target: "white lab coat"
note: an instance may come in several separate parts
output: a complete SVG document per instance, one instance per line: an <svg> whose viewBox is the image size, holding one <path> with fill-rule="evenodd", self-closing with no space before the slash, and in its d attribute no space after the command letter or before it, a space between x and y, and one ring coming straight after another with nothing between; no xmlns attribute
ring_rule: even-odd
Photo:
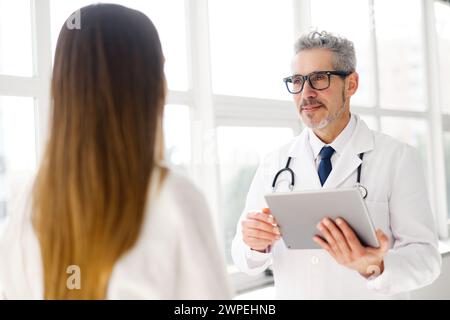
<svg viewBox="0 0 450 320"><path fill-rule="evenodd" d="M169 171L158 195L149 195L150 200L141 233L134 247L121 258L115 265L108 285L107 298L112 299L230 299L231 293L222 248L218 244L212 218L202 194L184 177ZM13 299L43 299L43 279L39 244L31 224L29 207L16 210L0 242L0 298ZM23 199L20 204L29 204L29 200ZM81 286L83 279L83 270L81 270ZM159 175L155 174L153 181L158 179Z"/></svg>
<svg viewBox="0 0 450 320"><path fill-rule="evenodd" d="M287 145L267 155L258 168L250 188L245 206L232 245L232 256L235 263L241 271L251 275L259 274L272 264L277 298L285 299L408 299L410 291L432 283L440 273L441 257L439 253L435 222L430 208L424 176L419 157L415 149L384 134L370 130L360 118L356 116L356 127L353 134L330 174L323 187L328 188L349 187L355 185L357 168L361 162L358 153L364 153L360 183L368 189L368 196L365 200L375 227L380 229L390 238L390 248L384 259L385 270L381 275L373 279L367 280L358 273L338 264L325 250L288 250L281 239L276 242L269 253L263 253L251 250L242 240L241 221L249 211L260 210L267 205L263 195L272 192L271 186L275 173L284 166L289 156L293 157L290 166L295 173L295 190L308 190L321 188L312 153L307 128ZM289 175L284 175L279 180L277 191L288 191Z"/></svg>

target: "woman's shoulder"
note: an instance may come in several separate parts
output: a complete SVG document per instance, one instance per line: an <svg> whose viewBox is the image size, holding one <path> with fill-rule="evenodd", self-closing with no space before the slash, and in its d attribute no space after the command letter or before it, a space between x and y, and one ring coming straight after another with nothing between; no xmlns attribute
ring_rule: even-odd
<svg viewBox="0 0 450 320"><path fill-rule="evenodd" d="M177 232L185 233L190 231L186 228L190 225L190 221L201 221L209 218L209 208L205 198L198 188L187 176L187 175L179 170L166 166L159 166L154 169L152 176L147 198L147 202L143 224L143 232L141 236L145 238L148 236L152 238L157 234L170 230L171 237ZM166 236L161 234L162 238Z"/></svg>
<svg viewBox="0 0 450 320"><path fill-rule="evenodd" d="M159 167L155 176L155 182L159 181L159 185L150 192L156 193L160 202L169 203L185 211L190 211L189 209L195 208L206 205L206 201L204 195L191 179L183 172L177 168L167 167Z"/></svg>
<svg viewBox="0 0 450 320"><path fill-rule="evenodd" d="M201 193L197 187L188 176L185 172L180 169L175 168L170 166L160 166L155 170L158 172L157 174L162 182L162 188L172 191L182 191L187 192L190 194L196 194Z"/></svg>

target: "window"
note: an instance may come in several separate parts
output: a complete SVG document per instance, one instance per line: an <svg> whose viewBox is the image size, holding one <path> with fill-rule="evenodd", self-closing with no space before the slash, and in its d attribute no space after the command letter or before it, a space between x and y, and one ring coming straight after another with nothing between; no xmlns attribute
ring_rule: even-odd
<svg viewBox="0 0 450 320"><path fill-rule="evenodd" d="M442 108L445 113L450 113L450 90L448 90L448 85L450 82L450 61L449 57L450 53L450 4L446 4L436 1L435 6L436 26L438 41L437 41L439 53L439 68L443 71L439 73L440 79L440 86L442 90Z"/></svg>
<svg viewBox="0 0 450 320"><path fill-rule="evenodd" d="M35 127L34 120L34 100L31 98L17 97L0 97L0 220L5 217L8 212L8 208L13 202L14 197L22 193L24 184L31 178L35 170L36 165Z"/></svg>
<svg viewBox="0 0 450 320"><path fill-rule="evenodd" d="M387 108L418 110L425 110L425 89L424 50L422 39L423 38L421 0L405 0L391 1L375 0L374 5L375 23L377 46L379 73L380 99L381 106ZM406 10L408 14L400 14Z"/></svg>
<svg viewBox="0 0 450 320"><path fill-rule="evenodd" d="M381 120L381 131L401 141L409 144L417 149L422 159L423 170L429 179L427 168L429 164L428 157L430 151L428 137L429 137L429 133L426 121L423 119L388 117L383 117Z"/></svg>
<svg viewBox="0 0 450 320"><path fill-rule="evenodd" d="M110 0L104 2L120 4L141 11L149 17L155 25L159 33L163 48L166 61L165 70L169 85L169 89L186 91L188 87L187 76L187 66L186 27L184 0L173 0L169 1L159 0L148 1L132 0ZM51 0L51 15L52 47L54 52L58 36L61 28L69 16L76 10L87 5L98 3L98 1L90 0L79 0L71 1ZM82 16L81 18L81 28L82 26Z"/></svg>
<svg viewBox="0 0 450 320"><path fill-rule="evenodd" d="M237 222L244 209L247 193L257 167L265 154L288 142L293 136L293 130L289 128L247 127L218 127L217 134L220 178L221 210L220 215L222 219L221 224L225 226L224 235L225 239L226 253L228 263L232 263L231 258L231 243L235 234Z"/></svg>
<svg viewBox="0 0 450 320"><path fill-rule="evenodd" d="M31 24L31 17L30 0L18 0L14 1L0 0L0 74L4 74L18 76L30 76L33 74L32 63L32 47Z"/></svg>
<svg viewBox="0 0 450 320"><path fill-rule="evenodd" d="M209 0L209 12L212 73L213 93L228 95L276 99L290 99L285 93L285 89L282 78L291 74L291 61L294 53L293 48L294 33L292 5L290 1L263 0L248 0L244 1L234 0L225 1L219 0Z"/></svg>
<svg viewBox="0 0 450 320"><path fill-rule="evenodd" d="M211 82L216 111L215 120L217 124L217 138L219 194L218 204L219 224L223 226L223 232L227 262L232 266L231 253L231 243L235 234L237 222L244 208L247 193L257 167L264 154L275 149L292 138L298 125L291 94L287 92L282 78L292 74L291 63L294 53L293 47L295 39L294 30L295 13L291 1L259 0L237 1L209 0L208 5L209 36L211 61Z"/></svg>
<svg viewBox="0 0 450 320"><path fill-rule="evenodd" d="M426 146L428 145L426 139L428 135L427 125L424 119L405 118L391 117L383 117L381 120L381 128L383 132L391 136L396 138L401 141L409 144L420 150L423 155L427 154Z"/></svg>
<svg viewBox="0 0 450 320"><path fill-rule="evenodd" d="M447 199L447 203L450 204L450 132L445 132L444 135L444 150L445 154L446 172L446 185L447 195L446 193ZM448 219L450 219L450 211L449 209L448 215Z"/></svg>
<svg viewBox="0 0 450 320"><path fill-rule="evenodd" d="M377 131L379 130L378 127L376 118L374 116L364 115L359 115L362 120L366 123L369 128L369 129Z"/></svg>
<svg viewBox="0 0 450 320"><path fill-rule="evenodd" d="M446 189L448 217L450 220L450 92L448 89L448 83L450 83L450 62L448 58L450 51L450 3L446 3L439 1L434 1L434 12L436 20L436 28L438 51L439 61L438 59L440 73L438 77L441 91L440 101L443 114L444 131L443 136L446 173Z"/></svg>
<svg viewBox="0 0 450 320"><path fill-rule="evenodd" d="M180 105L166 105L164 113L164 134L166 154L166 159L170 161L174 165L178 166L188 171L189 166L191 163L191 146L190 123L190 109L188 106Z"/></svg>
<svg viewBox="0 0 450 320"><path fill-rule="evenodd" d="M358 91L352 99L352 105L367 107L373 107L375 103L375 83L372 47L370 35L371 21L368 1L360 0L343 0L339 1L327 0L315 0L311 2L311 21L313 28L319 31L325 31L334 33L353 41L355 47L357 62L357 71L360 75ZM349 8L352 8L350 17ZM355 28L356 24L359 27Z"/></svg>

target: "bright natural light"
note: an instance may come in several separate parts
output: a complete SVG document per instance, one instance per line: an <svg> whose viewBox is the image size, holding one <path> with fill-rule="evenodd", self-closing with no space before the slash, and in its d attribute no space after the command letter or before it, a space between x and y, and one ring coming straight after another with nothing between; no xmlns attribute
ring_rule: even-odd
<svg viewBox="0 0 450 320"><path fill-rule="evenodd" d="M440 85L442 92L441 98L442 100L442 108L445 112L450 113L450 90L446 90L450 81L450 72L445 70L450 70L450 61L449 57L450 53L450 6L439 2L435 2L436 27L438 40L439 58L439 68L444 72L440 72Z"/></svg>
<svg viewBox="0 0 450 320"><path fill-rule="evenodd" d="M150 1L134 0L112 0L108 1L78 0L65 1L57 0L51 0L51 19L52 41L52 52L54 53L58 36L61 28L69 16L76 10L84 6L103 2L120 4L143 12L150 18L157 28L162 44L166 61L165 65L165 69L168 80L169 88L173 90L180 90L184 91L188 89L187 68L187 52L185 11L184 0L154 0Z"/></svg>
<svg viewBox="0 0 450 320"><path fill-rule="evenodd" d="M223 223L225 227L224 233L226 250L228 260L231 264L230 250L231 246L231 242L234 236L236 224L245 204L246 195L257 166L267 153L273 151L279 146L289 142L293 136L293 130L288 128L222 127L217 128L217 136L220 165L220 192L222 196L221 214Z"/></svg>
<svg viewBox="0 0 450 320"><path fill-rule="evenodd" d="M380 101L382 107L410 110L426 110L425 95L425 75L422 19L421 0L398 0L396 1L375 1L374 13L375 17L378 60L379 69ZM407 7L408 14L397 14Z"/></svg>
<svg viewBox="0 0 450 320"><path fill-rule="evenodd" d="M360 76L359 88L352 100L353 105L367 107L373 107L375 103L375 83L373 59L373 50L370 38L370 33L373 26L370 19L369 2L358 0L343 0L339 1L329 0L316 0L311 2L311 20L312 28L321 31L323 30L337 34L352 40L354 43L357 59L357 71ZM351 14L347 8L352 7L352 12L359 12L359 15L352 15L352 18L343 18ZM354 27L358 24L358 28Z"/></svg>
<svg viewBox="0 0 450 320"><path fill-rule="evenodd" d="M4 74L18 76L32 76L33 72L32 65L32 47L31 18L30 0L17 0L13 1L5 0L0 0L0 74Z"/></svg>
<svg viewBox="0 0 450 320"><path fill-rule="evenodd" d="M429 136L429 130L426 121L422 119L391 117L383 117L381 120L381 130L385 133L401 141L409 144L418 149L422 158L424 167L428 166L429 142L428 138ZM426 171L427 175L428 171Z"/></svg>
<svg viewBox="0 0 450 320"><path fill-rule="evenodd" d="M291 74L290 66L294 51L293 50L294 32L292 7L290 1L264 0L248 0L244 1L234 0L223 1L219 0L209 0L210 21L210 33L212 68L212 83L214 93L228 95L251 97L289 100L290 98L281 79ZM256 9L258 14L254 14Z"/></svg>
<svg viewBox="0 0 450 320"><path fill-rule="evenodd" d="M6 213L3 209L8 210L8 207L14 203L10 201L23 192L24 183L29 182L33 175L36 167L36 151L34 105L34 101L32 98L16 97L0 97L0 220Z"/></svg>
<svg viewBox="0 0 450 320"><path fill-rule="evenodd" d="M188 106L180 105L166 105L164 113L164 134L166 153L166 157L171 163L187 170L191 162L191 149L190 116L190 111Z"/></svg>

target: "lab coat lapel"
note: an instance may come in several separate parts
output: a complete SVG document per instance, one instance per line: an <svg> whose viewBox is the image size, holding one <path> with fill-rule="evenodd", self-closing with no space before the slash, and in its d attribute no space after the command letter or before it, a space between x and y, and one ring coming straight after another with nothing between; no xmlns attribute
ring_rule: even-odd
<svg viewBox="0 0 450 320"><path fill-rule="evenodd" d="M305 128L300 135L293 144L288 151L288 157L293 157L292 164L292 168L295 174L296 183L295 184L295 190L308 190L321 188L320 181L315 167L313 154L309 140L308 129Z"/></svg>
<svg viewBox="0 0 450 320"><path fill-rule="evenodd" d="M358 155L374 149L374 139L373 134L364 122L355 114L357 120L356 127L350 140L347 144L337 162L333 168L323 187L326 188L336 188L346 180L358 167L362 162Z"/></svg>

